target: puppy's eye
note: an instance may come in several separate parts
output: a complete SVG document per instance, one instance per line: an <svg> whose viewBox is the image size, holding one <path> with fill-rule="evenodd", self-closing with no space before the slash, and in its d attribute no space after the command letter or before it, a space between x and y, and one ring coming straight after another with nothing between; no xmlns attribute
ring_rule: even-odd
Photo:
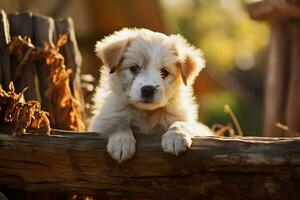
<svg viewBox="0 0 300 200"><path fill-rule="evenodd" d="M163 69L160 69L160 73L162 78L164 79L165 78L169 75L169 73L165 68L161 68Z"/></svg>
<svg viewBox="0 0 300 200"><path fill-rule="evenodd" d="M129 68L132 74L137 75L139 73L140 69L140 67L136 65L134 66L132 66Z"/></svg>

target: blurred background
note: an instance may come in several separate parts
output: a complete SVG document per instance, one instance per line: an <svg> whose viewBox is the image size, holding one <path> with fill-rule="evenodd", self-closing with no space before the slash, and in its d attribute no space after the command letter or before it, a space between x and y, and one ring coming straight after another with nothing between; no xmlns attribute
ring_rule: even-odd
<svg viewBox="0 0 300 200"><path fill-rule="evenodd" d="M269 41L269 28L267 24L251 20L248 15L245 4L255 1L235 0L117 0L53 0L49 1L41 0L0 0L0 9L4 9L7 13L23 11L30 11L36 14L46 15L55 18L62 18L69 17L73 18L78 43L83 59L81 70L82 74L92 74L95 78L95 84L99 76L99 68L101 64L94 54L94 45L96 41L111 33L124 27L142 27L168 34L173 33L180 33L192 44L202 49L206 62L206 67L198 77L194 85L195 92L199 105L199 119L210 125L218 123L227 124L232 120L224 112L224 105L228 104L239 120L245 135L260 135L262 122L263 84L263 79L265 72L267 48ZM86 101L90 101L93 89L90 85L84 85Z"/></svg>

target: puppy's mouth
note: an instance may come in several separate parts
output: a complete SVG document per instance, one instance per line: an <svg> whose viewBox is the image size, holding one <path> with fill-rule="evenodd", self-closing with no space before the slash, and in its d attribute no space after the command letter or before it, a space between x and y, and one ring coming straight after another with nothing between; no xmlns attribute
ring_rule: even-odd
<svg viewBox="0 0 300 200"><path fill-rule="evenodd" d="M154 102L153 98L147 98L143 99L140 101L139 102L141 103L150 104Z"/></svg>
<svg viewBox="0 0 300 200"><path fill-rule="evenodd" d="M143 110L154 110L163 106L161 103L153 98L144 98L139 100L132 104L136 107Z"/></svg>

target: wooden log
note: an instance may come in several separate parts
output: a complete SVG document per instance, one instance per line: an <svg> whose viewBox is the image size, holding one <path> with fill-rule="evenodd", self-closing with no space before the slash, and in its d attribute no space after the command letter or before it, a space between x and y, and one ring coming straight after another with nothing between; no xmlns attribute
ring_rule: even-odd
<svg viewBox="0 0 300 200"><path fill-rule="evenodd" d="M288 24L286 21L272 22L271 29L270 44L269 48L268 57L268 65L265 86L264 113L264 125L263 136L284 136L284 131L276 127L277 122L285 123L285 116L284 118L286 100L287 92L287 84L289 73L289 61L290 55L289 49L290 47L288 38L289 40L290 33Z"/></svg>
<svg viewBox="0 0 300 200"><path fill-rule="evenodd" d="M44 191L63 192L99 195L111 195L124 198L153 199L244 199L300 199L300 193L299 187L300 181L300 138L273 138L245 137L241 138L205 137L194 139L190 150L177 157L162 152L161 145L161 136L153 134L153 135L136 134L137 146L137 152L133 159L119 165L109 157L106 151L106 141L95 133L77 134L61 133L57 131L52 136L30 135L22 137L0 134L0 188L17 188L29 191Z"/></svg>
<svg viewBox="0 0 300 200"><path fill-rule="evenodd" d="M286 97L287 98L286 119L286 125L291 129L295 131L293 133L293 131L289 132L289 136L295 136L296 132L300 132L300 103L299 99L300 91L300 40L300 25L299 20L298 22L294 22L292 30L292 45L291 50L292 48L291 57L291 61L290 78L288 88L288 93Z"/></svg>
<svg viewBox="0 0 300 200"><path fill-rule="evenodd" d="M9 22L6 13L2 10L0 10L0 73L1 71L0 78L0 82L5 90L9 89L8 88L8 86L11 80L10 66L9 63L9 54L6 47L7 45L10 41L10 37Z"/></svg>
<svg viewBox="0 0 300 200"><path fill-rule="evenodd" d="M12 81L14 81L15 87L18 92L23 90L26 86L28 89L26 93L25 94L25 99L28 100L35 100L37 99L37 95L35 85L36 87L35 81L34 62L28 60L21 66L15 66L11 64L11 71ZM15 13L9 14L10 30L11 37L18 36L33 38L33 25L32 14L28 12L24 12L22 13ZM18 70L22 70L21 71L20 73L15 72ZM19 74L19 76L16 75Z"/></svg>
<svg viewBox="0 0 300 200"><path fill-rule="evenodd" d="M300 1L298 0L265 0L250 4L248 6L248 14L249 12L251 18L257 20L267 20L272 21L286 19L299 19L300 17Z"/></svg>
<svg viewBox="0 0 300 200"><path fill-rule="evenodd" d="M53 40L54 40L55 32L55 26L54 21L52 18L44 16L39 16L35 15L34 17L33 15L34 31L34 42L35 46L44 48L45 44L47 44L54 45ZM36 67L37 75L39 86L39 91L41 98L42 105L42 109L47 110L45 111L50 111L50 103L47 97L46 96L45 92L48 88L49 83L48 82L48 78L50 74L50 71L44 62L37 61L36 63Z"/></svg>

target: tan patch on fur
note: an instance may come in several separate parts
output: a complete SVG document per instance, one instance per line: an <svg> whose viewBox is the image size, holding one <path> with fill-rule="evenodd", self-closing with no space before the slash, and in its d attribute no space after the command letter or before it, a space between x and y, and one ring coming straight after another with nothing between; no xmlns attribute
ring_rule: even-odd
<svg viewBox="0 0 300 200"><path fill-rule="evenodd" d="M186 56L185 63L183 64L179 62L176 62L176 66L179 68L181 73L182 79L185 85L187 85L189 78L193 73L194 72L196 68L196 64L193 59L193 58L189 57L191 56Z"/></svg>
<svg viewBox="0 0 300 200"><path fill-rule="evenodd" d="M103 48L103 53L101 58L104 64L108 66L112 69L114 67L118 67L122 59L123 54L125 50L129 43L129 40L127 39L119 41L118 41L108 46L104 49Z"/></svg>
<svg viewBox="0 0 300 200"><path fill-rule="evenodd" d="M186 78L187 80L191 74L192 75L196 68L196 64L192 57L191 58L188 54L185 60L185 66L183 68L183 72L182 72Z"/></svg>
<svg viewBox="0 0 300 200"><path fill-rule="evenodd" d="M175 65L180 72L181 77L184 84L187 85L187 81L186 76L184 76L183 72L182 68L183 70L182 64L180 62L176 62Z"/></svg>
<svg viewBox="0 0 300 200"><path fill-rule="evenodd" d="M177 67L177 73L176 71L175 78L173 84L175 88L180 88L180 87L182 83L183 82L186 86L186 83L182 76L182 74L180 68L181 67ZM177 62L176 65L177 66Z"/></svg>

